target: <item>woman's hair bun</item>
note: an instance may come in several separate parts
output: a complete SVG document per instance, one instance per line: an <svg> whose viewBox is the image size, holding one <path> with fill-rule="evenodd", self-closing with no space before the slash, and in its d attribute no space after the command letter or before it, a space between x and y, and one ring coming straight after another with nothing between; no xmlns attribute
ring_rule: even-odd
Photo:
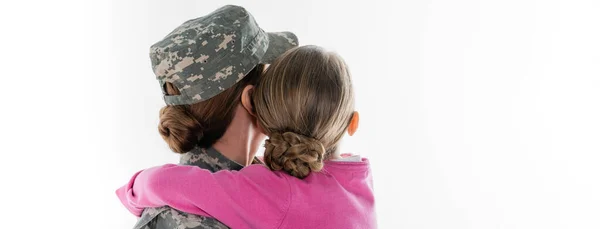
<svg viewBox="0 0 600 229"><path fill-rule="evenodd" d="M160 134L174 152L179 153L185 153L193 149L198 144L200 139L203 137L202 128L200 124L189 112L187 107L179 105L177 106L166 106L161 109L160 114L160 120L158 128Z"/></svg>

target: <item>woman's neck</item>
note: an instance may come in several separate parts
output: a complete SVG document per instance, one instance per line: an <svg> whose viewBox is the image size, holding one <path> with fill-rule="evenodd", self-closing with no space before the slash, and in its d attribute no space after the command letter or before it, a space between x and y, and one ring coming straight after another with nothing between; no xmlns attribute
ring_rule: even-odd
<svg viewBox="0 0 600 229"><path fill-rule="evenodd" d="M250 165L251 164L261 142L264 140L265 136L261 133L258 130L252 122L253 121L240 105L236 111L231 123L223 135L212 147L218 151L226 157L244 166Z"/></svg>
<svg viewBox="0 0 600 229"><path fill-rule="evenodd" d="M231 136L225 137L218 140L213 146L214 150L215 149L229 159L243 166L251 164L253 158L256 152L251 145L251 140L247 137L245 138L241 136Z"/></svg>

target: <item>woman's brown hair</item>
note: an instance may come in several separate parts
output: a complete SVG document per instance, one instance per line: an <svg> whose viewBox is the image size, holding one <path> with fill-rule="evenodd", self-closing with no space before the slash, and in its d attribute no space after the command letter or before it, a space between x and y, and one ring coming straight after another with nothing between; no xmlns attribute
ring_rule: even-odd
<svg viewBox="0 0 600 229"><path fill-rule="evenodd" d="M167 105L160 110L160 120L158 128L160 134L174 152L179 153L185 153L196 147L207 148L211 146L220 138L221 138L232 121L236 106L239 104L242 93L244 89L247 85L255 85L259 79L264 69L264 65L258 65L236 84L228 89L209 99L192 105ZM172 84L168 83L165 85L167 94L172 95L180 94L179 92Z"/></svg>
<svg viewBox="0 0 600 229"><path fill-rule="evenodd" d="M350 122L354 111L354 96L349 72L342 58L317 46L303 46L288 51L276 60L267 70L256 87L252 97L259 125L264 129L269 138L265 144L265 164L273 170L283 170L295 177L302 178L308 176L311 171L320 171L323 166L323 162L334 153Z"/></svg>

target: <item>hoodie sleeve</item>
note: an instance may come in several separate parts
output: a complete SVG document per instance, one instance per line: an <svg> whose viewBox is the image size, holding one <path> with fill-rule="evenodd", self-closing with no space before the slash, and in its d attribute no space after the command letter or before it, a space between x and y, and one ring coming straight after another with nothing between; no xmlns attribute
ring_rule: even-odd
<svg viewBox="0 0 600 229"><path fill-rule="evenodd" d="M291 192L287 177L279 173L271 171L263 165L251 165L239 171L221 171L214 173L198 167L169 164L151 168L136 173L127 184L117 190L117 195L126 208L136 216L140 216L144 208L151 207L169 206L182 211L194 214L213 217L232 228L266 228L277 227L287 212L290 204Z"/></svg>

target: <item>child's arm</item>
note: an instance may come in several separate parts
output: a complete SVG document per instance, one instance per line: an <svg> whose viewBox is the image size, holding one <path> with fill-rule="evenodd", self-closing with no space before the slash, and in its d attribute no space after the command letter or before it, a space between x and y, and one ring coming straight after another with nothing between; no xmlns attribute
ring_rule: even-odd
<svg viewBox="0 0 600 229"><path fill-rule="evenodd" d="M273 172L261 165L248 166L240 171L221 171L213 173L195 166L185 166L168 164L163 166L155 167L136 173L129 183L117 190L117 194L124 205L134 214L139 216L145 207L157 207L167 205L184 212L213 217L232 228L265 228L276 227L285 215L289 207L291 190L287 178L283 175Z"/></svg>

